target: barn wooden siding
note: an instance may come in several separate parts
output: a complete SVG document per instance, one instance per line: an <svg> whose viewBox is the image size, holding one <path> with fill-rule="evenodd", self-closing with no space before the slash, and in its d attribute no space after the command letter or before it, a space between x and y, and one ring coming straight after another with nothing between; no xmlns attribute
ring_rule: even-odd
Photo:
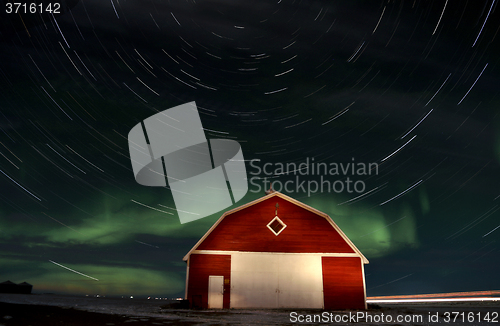
<svg viewBox="0 0 500 326"><path fill-rule="evenodd" d="M201 250L225 250L234 251L316 253L328 252L343 253L353 253L355 252L325 218L321 216L278 197L274 197L226 216L220 223L196 249ZM275 217L276 202L279 206L277 216L288 226L277 236L267 228L267 224Z"/></svg>
<svg viewBox="0 0 500 326"><path fill-rule="evenodd" d="M231 255L217 255L195 254L191 254L189 261L189 270L188 279L187 298L189 299L191 308L208 308L208 293L209 275L217 275L224 276L224 284L223 307L225 309L230 309L230 284L225 281L230 280L231 260Z"/></svg>
<svg viewBox="0 0 500 326"><path fill-rule="evenodd" d="M339 309L366 309L365 298L363 267L361 259L357 257L322 257L323 283L324 305L324 309L328 310Z"/></svg>

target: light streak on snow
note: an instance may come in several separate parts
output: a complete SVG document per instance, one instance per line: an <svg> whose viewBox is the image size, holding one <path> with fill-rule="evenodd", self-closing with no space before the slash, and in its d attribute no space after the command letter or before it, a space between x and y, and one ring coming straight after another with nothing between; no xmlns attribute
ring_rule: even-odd
<svg viewBox="0 0 500 326"><path fill-rule="evenodd" d="M412 299L410 300L419 299L425 299L438 298L440 299L445 298L456 299L460 297L477 298L481 297L486 298L486 296L496 296L500 295L500 290L491 290L489 291L477 291L459 292L437 293L422 294L408 295L399 295L379 296L375 296L367 297L368 300L375 300L380 299L384 300L391 299ZM497 299L500 299L498 296Z"/></svg>
<svg viewBox="0 0 500 326"><path fill-rule="evenodd" d="M414 302L412 303L423 302L446 302L469 301L500 301L500 298L490 297L486 297L482 298L443 298L421 299L373 299L375 300L366 299L367 303L409 303Z"/></svg>

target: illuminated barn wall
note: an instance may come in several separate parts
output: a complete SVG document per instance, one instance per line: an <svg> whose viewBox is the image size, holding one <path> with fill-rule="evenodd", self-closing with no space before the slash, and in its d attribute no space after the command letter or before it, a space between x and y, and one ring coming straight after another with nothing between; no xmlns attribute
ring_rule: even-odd
<svg viewBox="0 0 500 326"><path fill-rule="evenodd" d="M325 214L278 192L274 192L257 200L225 213L187 254L184 258L187 264L186 296L192 307L207 308L291 308L362 309L366 308L366 295L364 277L364 265L369 262L330 218Z"/></svg>

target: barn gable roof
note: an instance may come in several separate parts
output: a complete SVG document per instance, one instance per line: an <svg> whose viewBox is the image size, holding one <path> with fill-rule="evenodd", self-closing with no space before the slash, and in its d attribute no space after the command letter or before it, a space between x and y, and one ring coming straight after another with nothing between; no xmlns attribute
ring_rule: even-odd
<svg viewBox="0 0 500 326"><path fill-rule="evenodd" d="M351 248L362 260L364 264L368 264L370 262L367 259L352 242L331 218L330 216L312 207L290 197L279 192L275 191L262 197L241 206L235 208L224 213L204 235L183 258L184 261L187 261L189 257L205 240L217 227L227 216L274 197L280 197L280 198L298 206L319 216L324 218L338 233L342 238Z"/></svg>

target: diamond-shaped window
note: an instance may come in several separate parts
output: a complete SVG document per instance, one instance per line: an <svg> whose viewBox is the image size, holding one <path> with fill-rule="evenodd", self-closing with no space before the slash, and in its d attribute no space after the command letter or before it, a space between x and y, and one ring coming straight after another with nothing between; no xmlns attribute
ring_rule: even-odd
<svg viewBox="0 0 500 326"><path fill-rule="evenodd" d="M286 227L287 225L285 224L276 216L273 220L268 223L267 226L276 236L280 234Z"/></svg>

